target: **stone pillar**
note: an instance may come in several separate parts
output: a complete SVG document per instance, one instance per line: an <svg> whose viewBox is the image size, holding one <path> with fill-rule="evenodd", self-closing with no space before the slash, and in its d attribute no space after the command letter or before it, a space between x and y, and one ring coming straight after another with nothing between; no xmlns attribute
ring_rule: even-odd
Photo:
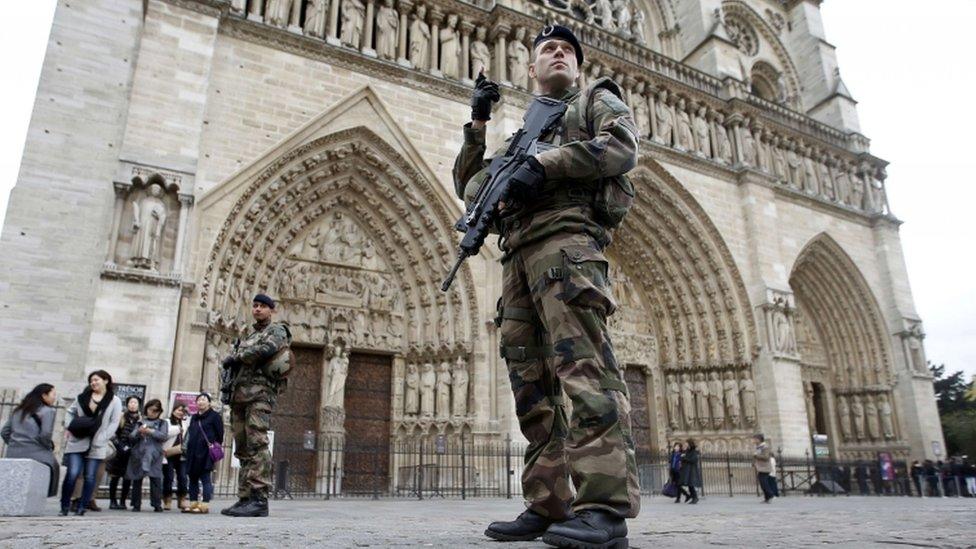
<svg viewBox="0 0 976 549"><path fill-rule="evenodd" d="M183 273L183 256L185 247L187 222L189 215L189 211L194 201L193 195L179 193L180 210L179 213L177 238L175 246L173 266L173 273L178 275Z"/></svg>
<svg viewBox="0 0 976 549"><path fill-rule="evenodd" d="M246 8L246 0L232 0L231 11L236 14L243 14Z"/></svg>
<svg viewBox="0 0 976 549"><path fill-rule="evenodd" d="M342 43L339 40L339 3L343 0L332 0L329 4L329 28L325 35L325 41L334 46L338 46Z"/></svg>
<svg viewBox="0 0 976 549"><path fill-rule="evenodd" d="M250 4L247 17L249 20L261 23L263 22L264 0L250 0Z"/></svg>
<svg viewBox="0 0 976 549"><path fill-rule="evenodd" d="M501 84L511 86L507 76L507 46L506 41L510 28L504 24L498 24L492 30L492 34L496 42L495 47L494 61L496 66L493 80Z"/></svg>
<svg viewBox="0 0 976 549"><path fill-rule="evenodd" d="M363 42L361 50L363 54L373 57L377 56L375 49L373 47L373 41L375 21L374 22L375 4L375 0L367 0L366 10L364 24L365 26L364 31Z"/></svg>
<svg viewBox="0 0 976 549"><path fill-rule="evenodd" d="M463 83L471 85L473 81L470 77L471 72L470 67L470 35L474 29L474 25L466 19L462 19L460 23L461 39L461 55L460 76Z"/></svg>
<svg viewBox="0 0 976 549"><path fill-rule="evenodd" d="M438 77L442 76L439 65L439 55L440 43L439 30L440 20L443 15L435 6L430 9L431 40L430 45L430 73Z"/></svg>
<svg viewBox="0 0 976 549"><path fill-rule="evenodd" d="M406 67L412 67L408 59L407 48L407 42L409 26L408 16L413 5L410 0L401 0L398 4L399 10L399 16L398 53L397 63Z"/></svg>

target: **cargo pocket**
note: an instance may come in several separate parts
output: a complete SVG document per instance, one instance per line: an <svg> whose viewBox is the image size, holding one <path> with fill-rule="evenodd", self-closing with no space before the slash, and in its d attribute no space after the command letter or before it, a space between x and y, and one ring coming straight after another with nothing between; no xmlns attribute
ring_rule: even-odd
<svg viewBox="0 0 976 549"><path fill-rule="evenodd" d="M564 264L564 271L562 279L562 289L557 297L567 305L594 309L605 317L610 315L616 310L616 304L611 296L608 274L608 262L601 252L588 245L571 245L561 248Z"/></svg>

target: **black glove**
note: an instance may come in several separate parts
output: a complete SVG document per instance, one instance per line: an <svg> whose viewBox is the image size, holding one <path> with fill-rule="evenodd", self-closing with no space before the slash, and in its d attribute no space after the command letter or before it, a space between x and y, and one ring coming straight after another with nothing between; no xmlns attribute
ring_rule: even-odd
<svg viewBox="0 0 976 549"><path fill-rule="evenodd" d="M534 156L529 156L515 171L510 179L511 191L513 197L524 201L536 195L540 192L542 185L545 180L545 172L544 168Z"/></svg>
<svg viewBox="0 0 976 549"><path fill-rule="evenodd" d="M222 362L222 368L226 370L231 370L235 368L239 365L239 361L233 356L227 356Z"/></svg>
<svg viewBox="0 0 976 549"><path fill-rule="evenodd" d="M490 120L491 116L492 103L498 102L500 99L498 84L486 78L482 71L475 82L475 87L471 99L472 114L471 116L472 120L482 121L486 121Z"/></svg>

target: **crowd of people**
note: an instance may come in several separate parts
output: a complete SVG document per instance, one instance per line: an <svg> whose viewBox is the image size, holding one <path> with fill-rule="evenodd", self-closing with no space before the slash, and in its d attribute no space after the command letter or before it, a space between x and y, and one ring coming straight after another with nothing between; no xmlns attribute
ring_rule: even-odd
<svg viewBox="0 0 976 549"><path fill-rule="evenodd" d="M143 404L137 396L126 397L124 404L114 391L111 375L102 369L89 374L86 387L66 410L64 422L66 437L63 449L63 460L66 472L61 484L60 515L83 515L88 511L101 511L95 500L96 489L105 473L109 478L109 509L139 512L142 508L144 480L148 479L150 505L155 513L173 510L174 484L177 506L184 513L207 514L213 494L212 472L216 464L211 445L222 445L224 436L223 420L213 408L210 394L202 393L196 397L196 412L191 414L184 404L176 404L167 419L160 399L151 399ZM57 495L61 467L54 453L54 435L57 395L54 385L40 384L30 391L14 409L0 433L7 446L6 457L34 459L50 468L49 498Z"/></svg>
<svg viewBox="0 0 976 549"><path fill-rule="evenodd" d="M664 489L664 495L675 498L675 503L685 502L689 504L699 503L698 490L702 487L701 456L695 440L690 438L684 441L677 441L673 443L668 459L669 480ZM776 460L763 434L756 434L753 438L755 449L753 457L753 467L756 472L758 485L763 495L763 503L768 503L779 494L776 478Z"/></svg>

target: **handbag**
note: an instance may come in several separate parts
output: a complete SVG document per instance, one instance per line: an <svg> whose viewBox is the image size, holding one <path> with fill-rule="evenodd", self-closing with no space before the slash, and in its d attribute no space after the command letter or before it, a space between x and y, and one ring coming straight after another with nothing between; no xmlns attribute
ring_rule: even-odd
<svg viewBox="0 0 976 549"><path fill-rule="evenodd" d="M218 462L224 458L224 451L221 444L217 442L210 442L201 424L198 421L198 427L207 444L210 457L214 463Z"/></svg>
<svg viewBox="0 0 976 549"><path fill-rule="evenodd" d="M101 423L101 413L94 416L89 416L83 415L73 418L66 429L77 439L91 438L97 433Z"/></svg>
<svg viewBox="0 0 976 549"><path fill-rule="evenodd" d="M677 497L678 493L677 487L673 481L667 481L662 490L662 495L669 497Z"/></svg>

